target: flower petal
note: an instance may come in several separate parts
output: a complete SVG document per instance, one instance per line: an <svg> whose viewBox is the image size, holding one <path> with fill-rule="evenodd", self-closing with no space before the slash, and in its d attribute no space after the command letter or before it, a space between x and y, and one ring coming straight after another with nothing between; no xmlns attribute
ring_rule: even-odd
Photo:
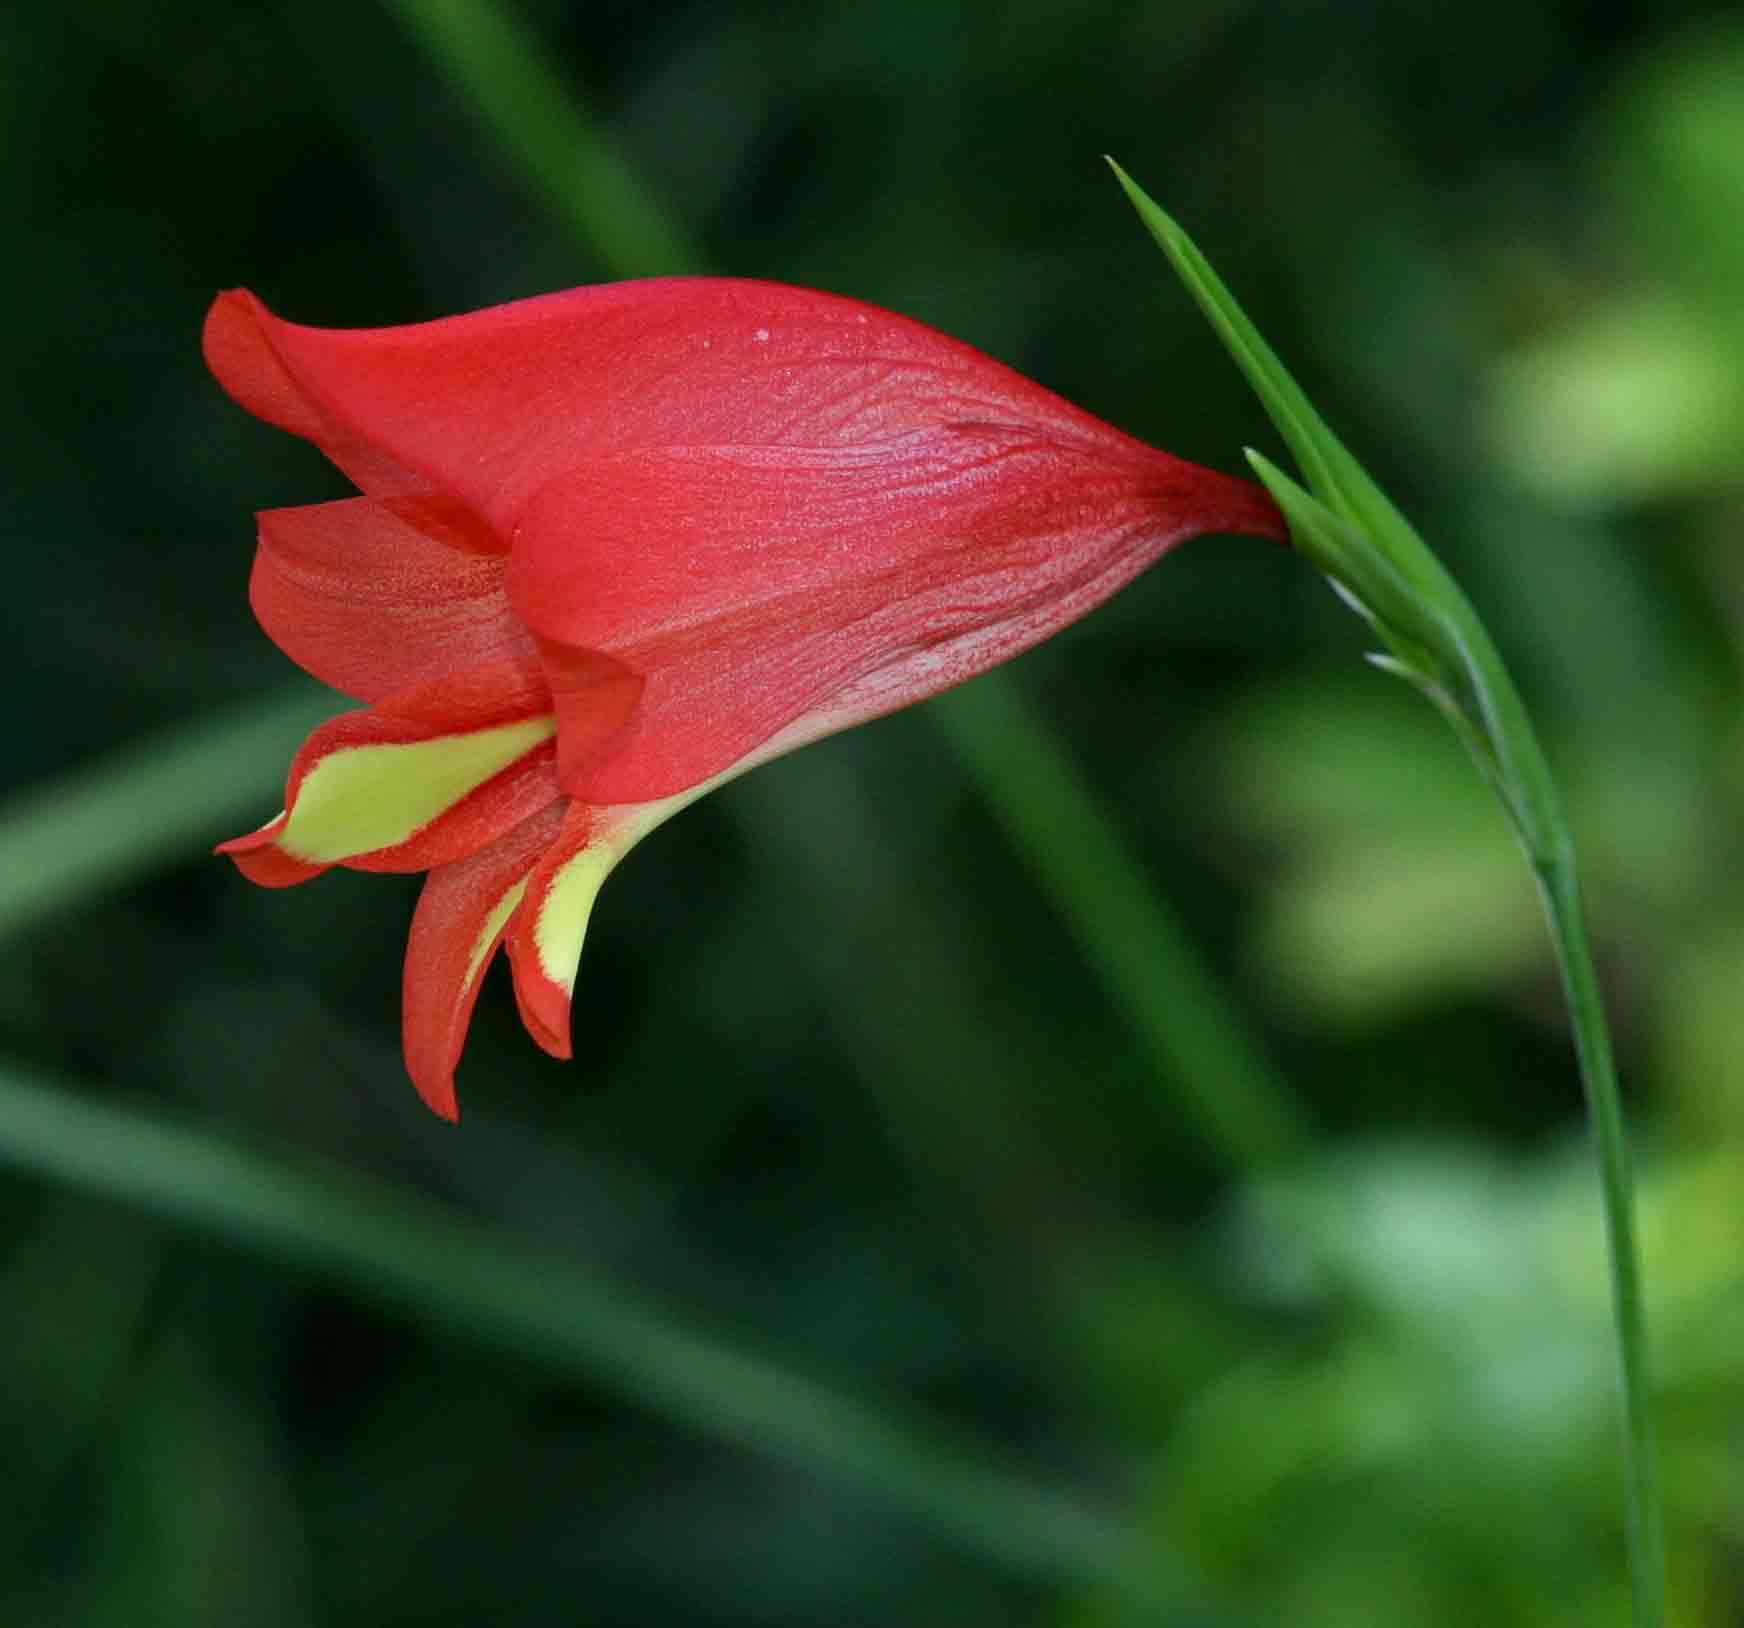
<svg viewBox="0 0 1744 1628"><path fill-rule="evenodd" d="M517 1001L525 1027L534 1040L551 1055L565 1059L571 1055L570 1022L572 992L591 913L598 891L621 858L641 839L708 789L701 785L676 796L641 805L603 808L572 801L561 829L528 878L525 896L508 931L507 944L513 967Z"/></svg>
<svg viewBox="0 0 1744 1628"><path fill-rule="evenodd" d="M373 710L343 715L316 729L294 759L287 788L286 811L259 831L220 846L253 878L275 886L301 880L336 862L373 870L416 870L453 861L491 841L556 795L553 736L556 726L542 681L522 663L466 672L386 698Z"/></svg>
<svg viewBox="0 0 1744 1628"><path fill-rule="evenodd" d="M257 885L270 888L282 888L297 885L323 873L331 865L297 858L276 845L276 839L287 823L287 814L282 812L265 826L254 832L218 845L215 851L229 857L244 876Z"/></svg>
<svg viewBox="0 0 1744 1628"><path fill-rule="evenodd" d="M604 841L600 811L585 804L571 803L561 830L529 875L523 900L508 931L508 944L518 1005L526 1031L549 1055L566 1059L572 1055L570 1032L571 998L583 943L597 892L624 851Z"/></svg>
<svg viewBox="0 0 1744 1628"><path fill-rule="evenodd" d="M238 289L220 295L209 310L202 337L206 363L223 388L247 411L316 444L362 490L373 495L412 494L433 490L433 482L402 464L367 437L346 426L323 408L287 367L272 340L277 321L252 292Z"/></svg>
<svg viewBox="0 0 1744 1628"><path fill-rule="evenodd" d="M433 870L423 886L409 935L403 986L403 1045L408 1071L421 1096L436 1113L452 1121L459 1116L453 1081L482 978L523 895L530 870L561 828L565 804L557 800L470 857Z"/></svg>
<svg viewBox="0 0 1744 1628"><path fill-rule="evenodd" d="M929 696L1019 652L1084 613L1178 542L1208 530L1275 531L1278 515L1258 487L1174 459L1104 427L1096 438L1009 424L955 421L847 447L682 447L594 452L540 490L521 513L506 578L511 604L538 636L563 728L576 686L559 653L570 646L611 655L646 676L646 690L625 731L582 756L565 741L559 766L566 792L602 804L648 802L720 773L806 714L843 710L846 723ZM856 714L833 706L834 697L878 674L877 705Z"/></svg>
<svg viewBox="0 0 1744 1628"><path fill-rule="evenodd" d="M424 870L465 857L560 794L554 741L546 741L461 797L403 842L354 855L342 861L347 867L361 871L402 873Z"/></svg>
<svg viewBox="0 0 1744 1628"><path fill-rule="evenodd" d="M361 448L400 471L427 477L508 533L530 495L595 450L830 448L861 451L946 424L1015 424L1065 439L1126 440L1099 420L969 346L911 319L841 296L764 282L714 278L664 278L585 287L417 325L359 330L313 328L282 321L244 291L222 296L208 321L207 353L214 371L244 406L322 445L349 472ZM374 485L359 479L367 492L421 489Z"/></svg>
<svg viewBox="0 0 1744 1628"><path fill-rule="evenodd" d="M621 662L596 650L538 642L558 729L558 772L564 783L584 781L601 759L611 754L634 719L647 681Z"/></svg>
<svg viewBox="0 0 1744 1628"><path fill-rule="evenodd" d="M263 628L287 655L312 675L361 700L374 700L457 669L532 657L533 644L510 608L503 587L504 559L478 550L459 552L447 539L476 524L456 505L441 506L439 499L359 499L263 512L259 517L259 544L250 586L251 604Z"/></svg>

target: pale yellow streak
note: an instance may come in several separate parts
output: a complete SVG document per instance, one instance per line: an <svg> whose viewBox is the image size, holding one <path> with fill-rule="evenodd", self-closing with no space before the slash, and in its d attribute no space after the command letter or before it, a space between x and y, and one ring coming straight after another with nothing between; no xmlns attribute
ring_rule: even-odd
<svg viewBox="0 0 1744 1628"><path fill-rule="evenodd" d="M330 863L404 842L454 804L555 733L555 718L546 717L409 744L386 744L341 748L322 760L302 781L290 818L276 839L278 846L297 858L316 863Z"/></svg>
<svg viewBox="0 0 1744 1628"><path fill-rule="evenodd" d="M535 921L533 939L542 974L571 994L591 913L601 886L616 864L637 842L682 809L764 759L753 755L705 782L670 797L643 804L606 805L595 810L600 826L593 842L559 869Z"/></svg>
<svg viewBox="0 0 1744 1628"><path fill-rule="evenodd" d="M469 991L479 975L495 940L524 896L528 879L524 877L509 888L489 914L472 948L464 980L460 992L462 996Z"/></svg>
<svg viewBox="0 0 1744 1628"><path fill-rule="evenodd" d="M587 926L598 891L623 851L608 845L585 848L559 869L537 918L534 937L539 961L545 976L568 993L572 991Z"/></svg>

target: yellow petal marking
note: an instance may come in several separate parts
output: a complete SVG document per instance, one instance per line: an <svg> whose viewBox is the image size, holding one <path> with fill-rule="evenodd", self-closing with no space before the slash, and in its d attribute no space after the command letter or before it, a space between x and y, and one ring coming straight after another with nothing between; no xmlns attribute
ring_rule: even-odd
<svg viewBox="0 0 1744 1628"><path fill-rule="evenodd" d="M624 850L604 844L583 849L557 871L535 924L534 939L540 966L544 975L567 992L572 991L586 929L598 891Z"/></svg>
<svg viewBox="0 0 1744 1628"><path fill-rule="evenodd" d="M322 759L303 779L288 820L276 839L278 846L295 857L313 863L329 863L401 844L453 805L555 733L555 718L544 716L520 722L408 744L378 744L341 748Z"/></svg>
<svg viewBox="0 0 1744 1628"><path fill-rule="evenodd" d="M588 935L588 921L603 884L618 862L651 831L732 776L731 771L654 803L618 803L598 811L602 820L598 837L557 872L534 927L534 947L539 955L539 970L568 996L575 992L577 965L581 965L581 943Z"/></svg>
<svg viewBox="0 0 1744 1628"><path fill-rule="evenodd" d="M644 804L606 805L596 810L601 824L595 840L558 870L534 924L534 945L542 974L568 993L572 993L587 927L600 887L619 861L637 842L684 808L760 761L752 756L712 778L673 796Z"/></svg>
<svg viewBox="0 0 1744 1628"><path fill-rule="evenodd" d="M495 940L523 898L528 879L524 877L509 888L488 915L473 945L460 993L463 997L472 987L479 975Z"/></svg>

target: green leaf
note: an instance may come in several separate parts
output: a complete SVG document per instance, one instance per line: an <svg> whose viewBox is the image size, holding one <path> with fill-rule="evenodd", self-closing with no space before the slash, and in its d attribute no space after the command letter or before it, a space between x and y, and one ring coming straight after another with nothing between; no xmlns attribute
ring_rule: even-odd
<svg viewBox="0 0 1744 1628"><path fill-rule="evenodd" d="M1346 521L1372 536L1409 580L1422 571L1424 548L1408 521L1330 429L1187 234L1112 158L1106 159L1142 220L1249 380L1297 460L1314 495ZM1409 540L1399 549L1388 546L1389 539ZM1432 577L1418 586L1438 586Z"/></svg>
<svg viewBox="0 0 1744 1628"><path fill-rule="evenodd" d="M1396 664L1424 682L1437 682L1443 665L1434 652L1446 646L1447 635L1431 605L1404 580L1391 560L1366 547L1362 536L1325 505L1257 451L1248 450L1247 460L1285 514L1295 546L1329 577L1355 611L1369 621L1392 648Z"/></svg>

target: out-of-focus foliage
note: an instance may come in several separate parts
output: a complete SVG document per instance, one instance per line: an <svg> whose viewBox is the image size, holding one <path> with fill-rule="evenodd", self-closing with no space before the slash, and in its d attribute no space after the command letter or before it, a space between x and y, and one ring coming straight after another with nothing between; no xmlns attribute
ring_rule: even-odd
<svg viewBox="0 0 1744 1628"><path fill-rule="evenodd" d="M273 811L284 756L320 701L247 616L248 510L342 493L316 455L244 418L202 374L197 327L214 289L245 282L290 317L344 325L413 320L600 276L389 8L23 1L0 14L0 283L8 316L0 426L8 620L0 847L0 1067L248 1143L269 1163L336 1162L474 1220L500 1247L635 1289L677 1321L866 1400L907 1431L983 1440L993 1461L1154 1545L1176 1613L960 1543L908 1503L769 1432L763 1452L455 1310L29 1171L0 1179L0 1434L7 1441L0 1619L25 1624L943 1624L1624 1622L1615 1399L1597 1211L1560 1010L1525 866L1437 716L1359 660L1361 630L1297 561L1253 543L1195 544L1013 674L1317 1132L1286 1167L1232 1169L1158 1078L1151 1022L1187 1022L1160 967L1148 1015L1118 1000L1098 958L1034 881L1035 859L938 731L907 715L811 749L707 800L640 848L600 901L577 995L578 1063L534 1056L495 982L481 1001L456 1133L418 1107L397 1061L398 966L414 884L341 873L278 895L243 885L205 847ZM1099 163L1108 150L1186 223L1325 411L1465 581L1522 681L1571 793L1644 1157L1644 1216L1664 1407L1675 1621L1719 1628L1744 1612L1744 705L1744 385L1744 29L1729 6L1080 4L598 5L521 0L511 17L717 268L843 289L947 327L1156 443L1232 469L1266 424Z"/></svg>

